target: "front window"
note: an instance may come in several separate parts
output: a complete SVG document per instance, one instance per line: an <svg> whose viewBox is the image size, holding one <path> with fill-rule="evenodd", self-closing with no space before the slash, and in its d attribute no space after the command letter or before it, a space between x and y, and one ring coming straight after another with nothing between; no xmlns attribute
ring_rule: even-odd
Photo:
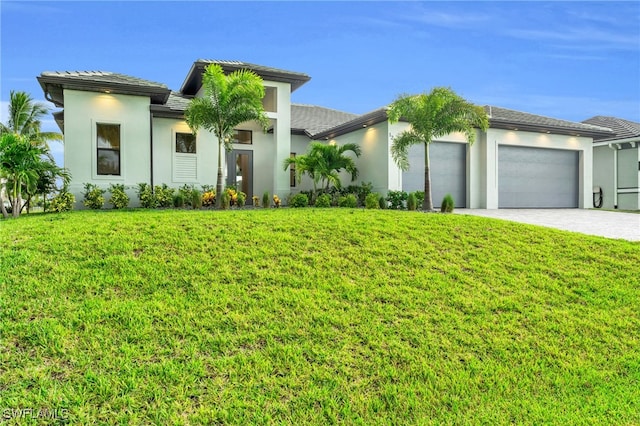
<svg viewBox="0 0 640 426"><path fill-rule="evenodd" d="M234 132L233 139L233 143L240 144L252 144L252 131L246 130L235 130Z"/></svg>
<svg viewBox="0 0 640 426"><path fill-rule="evenodd" d="M120 156L121 140L120 124L111 124L97 123L97 175L115 175L119 176L121 172Z"/></svg>
<svg viewBox="0 0 640 426"><path fill-rule="evenodd" d="M176 153L187 153L192 154L190 153L196 154L196 138L194 134L188 133L176 133Z"/></svg>

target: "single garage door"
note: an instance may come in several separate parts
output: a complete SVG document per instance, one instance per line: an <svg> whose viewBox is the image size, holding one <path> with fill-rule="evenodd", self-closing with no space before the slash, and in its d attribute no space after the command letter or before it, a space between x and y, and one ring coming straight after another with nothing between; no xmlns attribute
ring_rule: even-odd
<svg viewBox="0 0 640 426"><path fill-rule="evenodd" d="M439 207L446 193L452 194L456 207L466 207L466 166L467 144L459 143L435 142L430 144L431 181L433 202L435 207ZM418 190L424 190L424 145L413 145L409 150L409 171L402 172L403 191L412 192Z"/></svg>
<svg viewBox="0 0 640 426"><path fill-rule="evenodd" d="M559 150L499 145L498 152L499 208L577 208L579 192L579 155L577 151Z"/></svg>

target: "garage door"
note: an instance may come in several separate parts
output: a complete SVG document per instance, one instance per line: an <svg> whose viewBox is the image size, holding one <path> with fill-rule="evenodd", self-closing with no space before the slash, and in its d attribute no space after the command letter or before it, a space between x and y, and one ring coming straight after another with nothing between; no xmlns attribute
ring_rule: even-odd
<svg viewBox="0 0 640 426"><path fill-rule="evenodd" d="M430 155L432 195L434 206L439 206L447 192L453 196L456 207L466 207L466 161L467 145L460 143L435 142L430 145ZM402 174L403 190L409 192L420 190L424 190L424 145L413 145L409 151L409 170Z"/></svg>
<svg viewBox="0 0 640 426"><path fill-rule="evenodd" d="M579 192L579 159L577 151L547 149L509 146L500 145L498 149L498 172L499 199L498 203L500 208L577 208Z"/></svg>

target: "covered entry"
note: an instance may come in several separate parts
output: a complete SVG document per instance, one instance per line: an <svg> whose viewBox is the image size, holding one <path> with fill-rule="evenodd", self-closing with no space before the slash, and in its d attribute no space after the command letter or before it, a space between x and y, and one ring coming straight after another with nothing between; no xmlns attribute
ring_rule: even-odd
<svg viewBox="0 0 640 426"><path fill-rule="evenodd" d="M430 146L430 154L432 197L434 206L439 206L447 193L451 194L457 207L466 207L467 192L466 187L467 178L466 173L467 143L433 142ZM411 192L418 190L424 190L424 145L413 145L409 150L409 170L402 173L402 186L404 191Z"/></svg>
<svg viewBox="0 0 640 426"><path fill-rule="evenodd" d="M579 202L579 155L578 151L499 145L498 150L498 208L578 208Z"/></svg>

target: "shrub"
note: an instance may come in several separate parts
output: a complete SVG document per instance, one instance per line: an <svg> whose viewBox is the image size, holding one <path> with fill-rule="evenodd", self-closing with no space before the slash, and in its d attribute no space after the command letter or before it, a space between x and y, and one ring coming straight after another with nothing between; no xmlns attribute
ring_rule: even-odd
<svg viewBox="0 0 640 426"><path fill-rule="evenodd" d="M388 207L388 202L385 197L381 196L380 196L378 200L378 202L380 209L387 209Z"/></svg>
<svg viewBox="0 0 640 426"><path fill-rule="evenodd" d="M407 203L407 209L411 211L415 211L417 208L417 200L416 196L413 192L408 194L407 200L406 205Z"/></svg>
<svg viewBox="0 0 640 426"><path fill-rule="evenodd" d="M357 207L357 200L355 195L353 194L349 194L347 195L339 198L338 203L339 207L353 208Z"/></svg>
<svg viewBox="0 0 640 426"><path fill-rule="evenodd" d="M146 208L153 208L157 207L157 200L154 194L150 185L146 183L139 183L137 192L141 207Z"/></svg>
<svg viewBox="0 0 640 426"><path fill-rule="evenodd" d="M388 191L387 195L387 199L390 204L389 208L394 209L399 209L401 210L405 208L405 202L408 198L408 194L404 191Z"/></svg>
<svg viewBox="0 0 640 426"><path fill-rule="evenodd" d="M191 192L191 205L193 209L200 209L203 205L203 194L201 194L199 190L195 189L194 188Z"/></svg>
<svg viewBox="0 0 640 426"><path fill-rule="evenodd" d="M185 198L184 194L180 191L174 195L173 200L173 206L176 208L183 208L185 204Z"/></svg>
<svg viewBox="0 0 640 426"><path fill-rule="evenodd" d="M268 191L266 191L263 193L262 200L262 204L264 208L269 208L271 204L270 199L270 195Z"/></svg>
<svg viewBox="0 0 640 426"><path fill-rule="evenodd" d="M183 196L183 201L184 199L186 204L188 202L187 201L191 200L191 194L194 189L193 185L189 185L185 184L176 191ZM175 202L175 198L174 196L174 200Z"/></svg>
<svg viewBox="0 0 640 426"><path fill-rule="evenodd" d="M246 194L243 192L241 191L236 193L237 196L236 201L238 208L242 208L245 206L246 200Z"/></svg>
<svg viewBox="0 0 640 426"><path fill-rule="evenodd" d="M229 209L231 201L231 195L229 191L225 191L222 193L221 202L221 207L224 211L225 210Z"/></svg>
<svg viewBox="0 0 640 426"><path fill-rule="evenodd" d="M89 183L85 183L84 188L85 189L83 205L91 209L101 209L104 205L104 196L105 190L97 187L96 185Z"/></svg>
<svg viewBox="0 0 640 426"><path fill-rule="evenodd" d="M254 195L252 198L254 208L255 207L259 207L260 205L260 201L258 196Z"/></svg>
<svg viewBox="0 0 640 426"><path fill-rule="evenodd" d="M416 198L418 208L421 208L424 202L425 196L425 195L424 191L415 191L414 194Z"/></svg>
<svg viewBox="0 0 640 426"><path fill-rule="evenodd" d="M368 209L376 209L380 208L379 204L379 200L380 196L378 193L370 193L366 196L365 201L365 208Z"/></svg>
<svg viewBox="0 0 640 426"><path fill-rule="evenodd" d="M320 194L316 199L315 203L315 207L322 208L327 208L331 206L331 199L330 195L326 194Z"/></svg>
<svg viewBox="0 0 640 426"><path fill-rule="evenodd" d="M113 205L114 209L120 209L127 208L129 204L130 199L125 190L127 188L122 184L111 184L109 188L111 195L109 202Z"/></svg>
<svg viewBox="0 0 640 426"><path fill-rule="evenodd" d="M313 204L313 201L316 197L313 190L309 190L305 191L300 191L300 194L305 194L307 197L309 203L308 203L309 205Z"/></svg>
<svg viewBox="0 0 640 426"><path fill-rule="evenodd" d="M161 186L157 185L154 188L154 194L157 201L157 206L162 207L171 207L173 202L173 195L175 190L173 188L169 188L166 184L162 184Z"/></svg>
<svg viewBox="0 0 640 426"><path fill-rule="evenodd" d="M291 207L296 208L307 207L309 203L309 200L307 195L303 193L300 193L293 196L290 201L289 204Z"/></svg>
<svg viewBox="0 0 640 426"><path fill-rule="evenodd" d="M215 200L216 196L214 191L208 191L201 194L201 206L211 206L215 204Z"/></svg>
<svg viewBox="0 0 640 426"><path fill-rule="evenodd" d="M455 206L453 198L450 194L446 194L442 201L441 208L441 212L444 213L452 213L453 211Z"/></svg>
<svg viewBox="0 0 640 426"><path fill-rule="evenodd" d="M49 206L49 210L60 213L61 212L66 212L72 210L75 202L75 196L71 193L65 190L63 190L51 200Z"/></svg>
<svg viewBox="0 0 640 426"><path fill-rule="evenodd" d="M281 204L281 199L278 197L279 196L274 194L273 197L274 206L277 208L279 208Z"/></svg>

